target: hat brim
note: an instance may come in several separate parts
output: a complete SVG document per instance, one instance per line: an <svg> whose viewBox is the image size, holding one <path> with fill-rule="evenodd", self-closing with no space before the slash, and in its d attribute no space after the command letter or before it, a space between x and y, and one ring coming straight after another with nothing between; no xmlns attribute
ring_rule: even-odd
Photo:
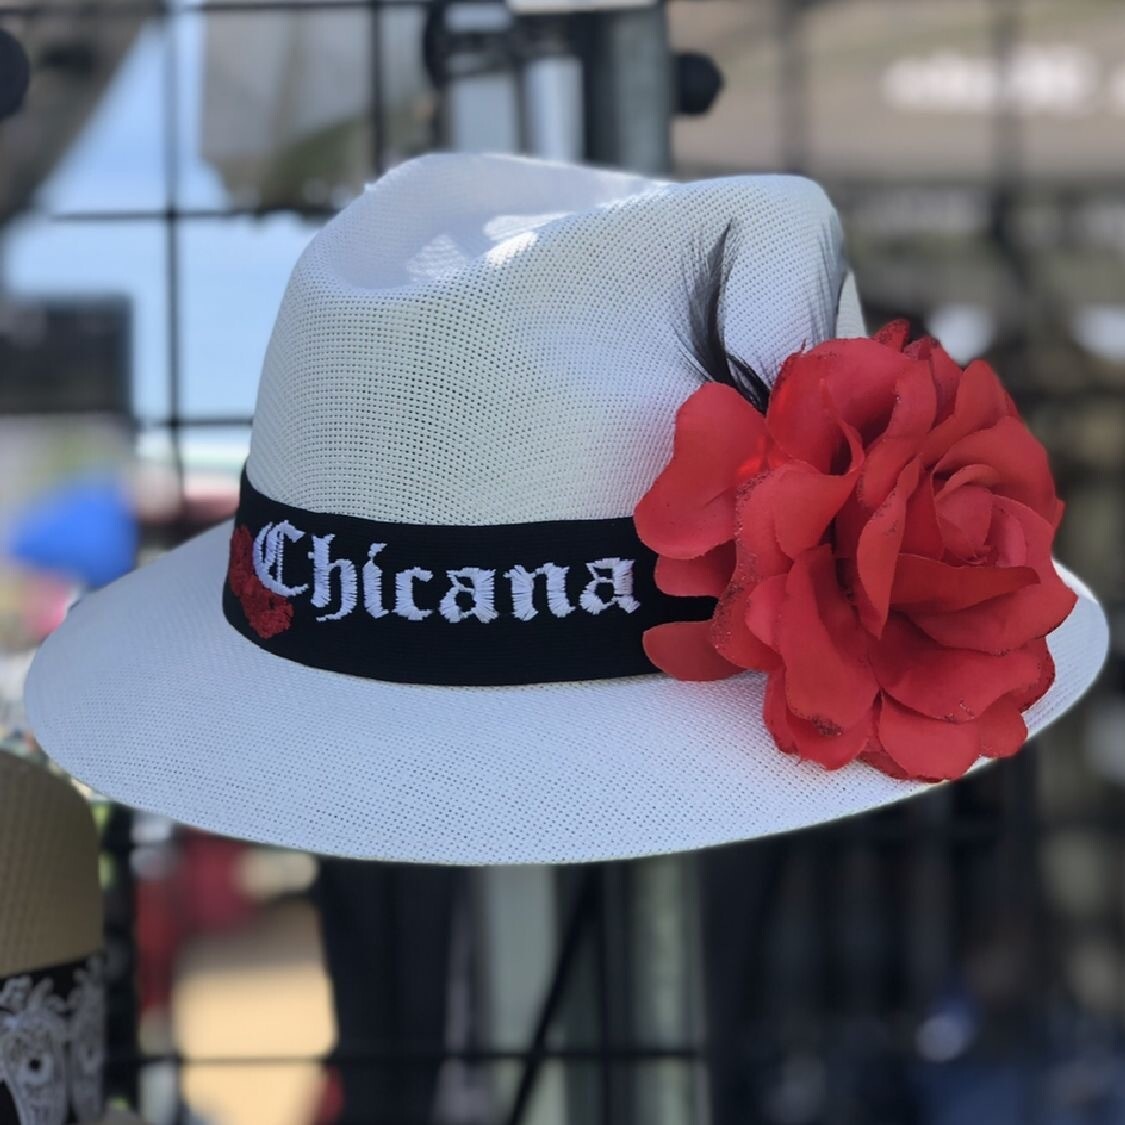
<svg viewBox="0 0 1125 1125"><path fill-rule="evenodd" d="M219 834L326 854L423 863L482 864L582 862L667 853L775 834L860 813L927 791L931 785L896 781L859 762L832 773L779 752L761 721L763 677L752 672L720 683L681 683L660 675L626 679L496 688L402 685L325 672L272 656L229 626L220 609L231 524L220 525L79 603L39 651L26 684L26 708L36 735L55 761L94 789L122 802ZM1080 598L1068 619L1048 638L1057 668L1054 686L1024 715L1032 736L1066 711L1094 681L1108 649L1108 630L1103 611L1085 585L1059 567Z"/></svg>

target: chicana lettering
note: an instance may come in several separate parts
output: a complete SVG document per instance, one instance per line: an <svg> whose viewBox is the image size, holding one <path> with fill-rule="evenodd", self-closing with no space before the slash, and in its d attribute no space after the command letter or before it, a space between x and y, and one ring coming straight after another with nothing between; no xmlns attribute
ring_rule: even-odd
<svg viewBox="0 0 1125 1125"><path fill-rule="evenodd" d="M256 578L269 592L288 600L306 599L317 611L316 622L334 622L359 613L376 620L393 615L408 621L422 621L436 615L453 625L473 620L487 625L505 614L519 621L532 621L542 614L562 619L577 611L597 616L615 609L631 615L642 607L634 592L634 559L610 556L585 562L576 583L573 567L547 562L531 570L520 563L507 568L457 567L440 571L415 565L387 573L379 560L389 544L372 541L360 563L334 550L335 533L315 534L305 532L286 519L265 524L254 536L252 562ZM502 590L505 595L501 608L497 594Z"/></svg>
<svg viewBox="0 0 1125 1125"><path fill-rule="evenodd" d="M631 517L533 521L515 524L424 525L369 519L296 507L257 492L245 473L230 543L229 566L221 593L224 618L241 637L276 657L313 668L386 682L440 685L491 686L604 679L654 674L643 645L644 632L658 624L711 615L714 599L670 596L656 582L656 555L639 540Z"/></svg>

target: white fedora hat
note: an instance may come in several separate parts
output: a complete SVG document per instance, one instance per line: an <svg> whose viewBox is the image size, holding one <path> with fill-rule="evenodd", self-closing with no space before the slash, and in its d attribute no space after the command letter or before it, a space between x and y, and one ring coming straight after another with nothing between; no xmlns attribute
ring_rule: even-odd
<svg viewBox="0 0 1125 1125"><path fill-rule="evenodd" d="M294 270L264 361L239 515L80 603L42 648L29 675L25 701L36 736L63 767L111 797L219 833L343 856L440 863L574 862L678 851L795 829L896 802L987 757L1009 753L1074 703L1095 677L1108 645L1104 616L1086 587L1049 563L1057 506L1042 457L1012 437L1039 477L985 464L974 429L1023 426L983 364L962 373L930 342L851 340L864 332L836 214L819 186L795 176L741 177L682 184L504 157L432 156L404 165L380 181L315 236ZM835 541L857 536L854 508L903 449L852 558L856 604L823 592ZM947 492L929 518L933 550L910 508L906 543L893 516L922 473ZM850 388L891 365L886 402L911 402L874 424ZM787 438L794 403L827 402L820 377L845 387L835 423L807 419ZM767 503L761 526L746 518L769 495L796 512L821 511L819 529L783 527ZM931 554L892 583L883 556L893 537L904 553ZM819 660L832 706L831 716L807 702ZM919 699L918 681L950 683L958 701ZM822 605L812 619L771 607L806 603ZM750 542L768 525L773 555ZM853 617L872 652L854 650ZM980 626L993 643L957 640Z"/></svg>
<svg viewBox="0 0 1125 1125"><path fill-rule="evenodd" d="M123 1109L106 1108L103 1087L105 1013L102 899L98 873L98 833L87 803L68 781L27 760L0 751L0 979L0 1124L5 1125L67 1125L77 1122L102 1125L139 1125L139 1119Z"/></svg>

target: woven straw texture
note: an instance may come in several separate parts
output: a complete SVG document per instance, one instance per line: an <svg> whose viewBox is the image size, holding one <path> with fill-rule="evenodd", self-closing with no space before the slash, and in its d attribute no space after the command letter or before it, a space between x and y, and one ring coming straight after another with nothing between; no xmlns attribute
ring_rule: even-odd
<svg viewBox="0 0 1125 1125"><path fill-rule="evenodd" d="M436 155L401 166L338 216L314 239L295 268L266 354L247 472L259 492L298 507L381 520L428 524L485 524L628 516L670 455L673 416L701 379L685 345L689 288L728 226L723 324L726 345L771 383L782 360L800 345L834 335L845 268L839 219L821 188L793 177L730 178L673 186L616 174L514 159Z"/></svg>
<svg viewBox="0 0 1125 1125"><path fill-rule="evenodd" d="M85 800L69 783L28 761L0 752L0 978L83 958L102 945L102 903L98 875L98 841L96 828Z"/></svg>
<svg viewBox="0 0 1125 1125"><path fill-rule="evenodd" d="M783 359L804 344L864 331L836 214L819 186L795 177L747 177L674 185L610 173L496 157L436 156L406 164L375 185L316 236L294 270L264 362L247 472L258 491L299 507L393 522L474 524L628 516L670 455L674 413L701 381L685 347L689 293L725 231L722 321L726 346L772 383ZM750 674L719 684L683 684L662 677L507 688L440 688L389 684L313 670L269 655L232 630L219 610L230 525L213 530L80 604L40 651L27 684L28 715L46 748L70 771L114 798L221 833L339 855L441 863L569 862L677 851L798 828L873 808L924 790L857 765L832 774L781 755L761 725L761 678ZM1057 684L1027 717L1038 730L1073 702L1096 675L1106 648L1105 618L1087 590L1052 642L1059 671Z"/></svg>

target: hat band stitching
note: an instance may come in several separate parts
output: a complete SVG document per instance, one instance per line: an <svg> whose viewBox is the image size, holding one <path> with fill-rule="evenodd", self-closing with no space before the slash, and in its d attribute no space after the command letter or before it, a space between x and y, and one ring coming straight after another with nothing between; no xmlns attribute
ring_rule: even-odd
<svg viewBox="0 0 1125 1125"><path fill-rule="evenodd" d="M654 574L656 555L639 541L631 518L554 521L498 525L420 525L377 521L299 509L264 496L253 487L244 473L221 604L228 623L247 639L275 655L316 668L391 682L439 685L492 686L613 678L656 673L643 650L642 635L657 623L710 615L713 599L672 597L657 589Z"/></svg>

